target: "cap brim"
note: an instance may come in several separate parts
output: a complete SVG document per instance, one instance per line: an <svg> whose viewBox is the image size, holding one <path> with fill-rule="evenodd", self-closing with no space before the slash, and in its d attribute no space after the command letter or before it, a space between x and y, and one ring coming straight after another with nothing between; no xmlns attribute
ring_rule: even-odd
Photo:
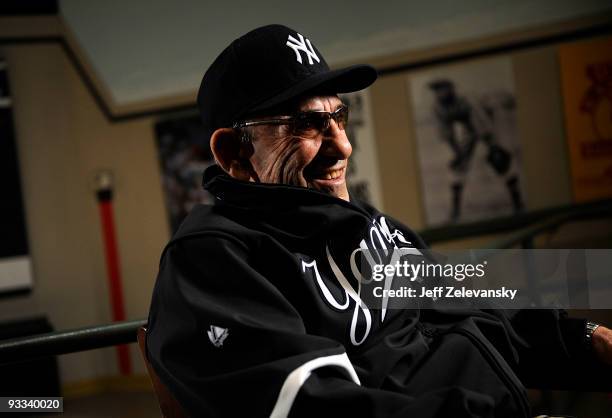
<svg viewBox="0 0 612 418"><path fill-rule="evenodd" d="M248 113L257 112L272 108L301 96L311 91L327 91L335 93L346 93L358 91L364 89L372 84L377 79L377 71L372 67L368 65L356 65L348 67L317 74L309 78L303 80L288 89L285 89L279 93L250 108Z"/></svg>

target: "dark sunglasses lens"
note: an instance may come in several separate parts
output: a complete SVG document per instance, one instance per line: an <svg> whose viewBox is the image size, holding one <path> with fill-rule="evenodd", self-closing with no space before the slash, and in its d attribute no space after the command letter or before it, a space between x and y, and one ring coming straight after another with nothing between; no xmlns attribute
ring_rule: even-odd
<svg viewBox="0 0 612 418"><path fill-rule="evenodd" d="M316 134L326 129L328 116L326 114L322 114L317 112L309 112L301 114L296 120L295 123L295 128L299 133L304 134Z"/></svg>
<svg viewBox="0 0 612 418"><path fill-rule="evenodd" d="M343 130L345 129L348 123L349 111L348 107L344 106L336 111L334 115L334 119L338 125L339 128Z"/></svg>
<svg viewBox="0 0 612 418"><path fill-rule="evenodd" d="M305 135L315 135L327 131L330 125L330 119L334 119L339 129L344 130L348 122L348 107L344 106L333 113L321 112L306 112L299 115L295 121L295 128L296 132Z"/></svg>

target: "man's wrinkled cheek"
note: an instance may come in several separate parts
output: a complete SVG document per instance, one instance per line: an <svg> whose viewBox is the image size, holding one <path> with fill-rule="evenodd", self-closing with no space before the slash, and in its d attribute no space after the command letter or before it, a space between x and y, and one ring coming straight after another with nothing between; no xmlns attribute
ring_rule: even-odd
<svg viewBox="0 0 612 418"><path fill-rule="evenodd" d="M307 187L307 185L303 171L306 164L302 155L300 155L300 149L295 142L292 146L288 147L283 157L282 172L282 178L284 183L298 186Z"/></svg>
<svg viewBox="0 0 612 418"><path fill-rule="evenodd" d="M283 179L284 183L293 185L306 187L307 185L305 180L303 174L302 166L299 161L294 158L288 158L284 166Z"/></svg>

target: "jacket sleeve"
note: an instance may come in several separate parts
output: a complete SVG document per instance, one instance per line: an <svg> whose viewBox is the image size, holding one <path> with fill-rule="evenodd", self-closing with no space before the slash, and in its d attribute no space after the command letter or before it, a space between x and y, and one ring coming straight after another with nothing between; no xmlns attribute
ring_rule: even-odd
<svg viewBox="0 0 612 418"><path fill-rule="evenodd" d="M526 386L541 389L577 390L590 391L608 391L612 389L612 382L610 378L612 368L598 361L592 352L584 345L584 336L586 319L569 317L565 310L551 309L527 309L514 312L508 316L514 335L515 346L518 350L518 358L517 373Z"/></svg>
<svg viewBox="0 0 612 418"><path fill-rule="evenodd" d="M585 328L587 319L583 318L570 317L567 311L560 309L534 309L512 310L489 309L487 313L493 313L503 324L507 332L501 337L491 341L499 348L509 342L514 348L513 352L506 351L506 359L513 365L518 376L526 387L541 389L596 391L612 391L612 367L597 360L592 352L584 345ZM401 225L405 234L417 248L427 251L428 246L421 237L399 222L390 218L395 225ZM426 312L423 317L429 316ZM473 312L477 316L479 312Z"/></svg>
<svg viewBox="0 0 612 418"><path fill-rule="evenodd" d="M190 416L310 417L333 410L349 416L378 417L446 417L493 417L493 401L485 395L458 388L447 388L414 398L403 394L362 387L343 346L336 341L307 333L300 315L282 294L253 267L246 247L230 236L208 236L176 241L167 247L162 258L149 316L148 357L157 374Z"/></svg>

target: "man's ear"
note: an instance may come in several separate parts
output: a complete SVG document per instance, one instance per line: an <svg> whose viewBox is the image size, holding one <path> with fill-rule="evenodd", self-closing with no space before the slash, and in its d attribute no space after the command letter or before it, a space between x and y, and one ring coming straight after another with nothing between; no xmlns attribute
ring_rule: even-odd
<svg viewBox="0 0 612 418"><path fill-rule="evenodd" d="M253 152L252 144L241 140L239 131L232 128L220 128L213 132L210 142L211 150L214 157L219 166L231 176L240 180L249 181L253 176L253 171L249 159Z"/></svg>

